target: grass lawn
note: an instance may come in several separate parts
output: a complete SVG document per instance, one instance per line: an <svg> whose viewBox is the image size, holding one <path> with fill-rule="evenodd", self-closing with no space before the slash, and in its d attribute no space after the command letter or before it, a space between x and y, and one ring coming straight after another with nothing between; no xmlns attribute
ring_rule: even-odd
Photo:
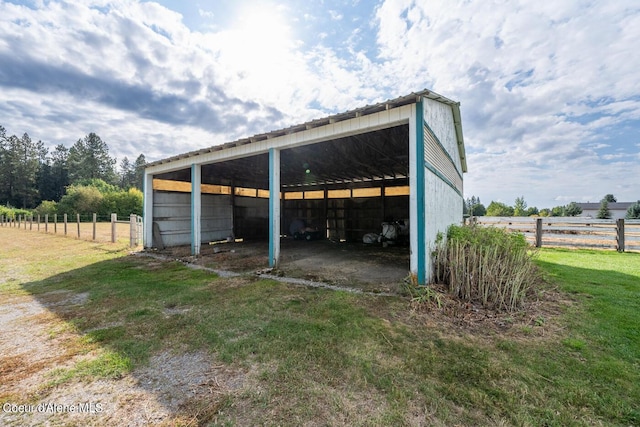
<svg viewBox="0 0 640 427"><path fill-rule="evenodd" d="M542 249L538 261L552 285L545 291L562 297L554 313L526 321L526 314L514 315L504 329L467 328L435 311L413 311L407 297L378 297L299 287L253 277L223 278L176 263L129 255L124 248L43 235L20 234L22 241L0 229L0 277L0 302L25 292L44 300L63 290L88 296L85 303L72 306L51 306L51 310L80 337L73 345L91 350L102 349L102 357L57 370L40 392L73 381L92 381L133 375L160 351L187 352L205 350L230 369L246 373L245 386L220 398L214 410L198 412L201 425L438 425L612 425L627 426L640 425L640 254Z"/></svg>

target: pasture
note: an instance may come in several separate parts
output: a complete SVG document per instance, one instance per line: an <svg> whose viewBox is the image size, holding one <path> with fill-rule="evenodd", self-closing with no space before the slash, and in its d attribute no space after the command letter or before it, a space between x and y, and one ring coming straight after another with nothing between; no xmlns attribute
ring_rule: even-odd
<svg viewBox="0 0 640 427"><path fill-rule="evenodd" d="M447 310L413 303L408 296L372 296L293 285L258 278L251 273L227 279L174 262L128 253L127 242L101 243L2 227L0 231L0 317L3 329L0 343L0 424L129 425L486 425L640 425L640 254L599 251L541 250L537 260L548 281L524 311L507 316L458 305ZM39 404L57 403L59 411L38 411Z"/></svg>

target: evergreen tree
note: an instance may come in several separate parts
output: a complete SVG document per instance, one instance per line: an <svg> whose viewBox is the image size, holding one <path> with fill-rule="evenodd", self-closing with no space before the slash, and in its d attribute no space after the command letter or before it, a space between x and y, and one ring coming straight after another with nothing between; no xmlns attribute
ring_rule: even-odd
<svg viewBox="0 0 640 427"><path fill-rule="evenodd" d="M135 187L143 191L144 170L146 165L146 159L144 154L140 154L136 159L134 164L135 174Z"/></svg>
<svg viewBox="0 0 640 427"><path fill-rule="evenodd" d="M90 133L83 139L79 139L71 148L68 155L69 175L71 183L75 183L83 179L101 179L109 183L115 183L116 179L116 174L114 170L115 160L109 156L109 150L107 145L99 136L94 133Z"/></svg>
<svg viewBox="0 0 640 427"><path fill-rule="evenodd" d="M626 214L625 219L640 219L640 200L638 200L638 201L630 206L629 207Z"/></svg>
<svg viewBox="0 0 640 427"><path fill-rule="evenodd" d="M609 202L605 199L604 198L601 202L599 210L596 217L599 219L609 219L611 218L611 214L608 205Z"/></svg>
<svg viewBox="0 0 640 427"><path fill-rule="evenodd" d="M527 212L526 210L527 206L527 204L524 199L524 196L521 196L515 199L514 210L514 216L526 216Z"/></svg>
<svg viewBox="0 0 640 427"><path fill-rule="evenodd" d="M604 200L605 200L609 203L616 203L617 201L616 197L612 194L607 194L606 196L605 194Z"/></svg>
<svg viewBox="0 0 640 427"><path fill-rule="evenodd" d="M136 177L135 172L135 165L130 162L126 156L122 160L120 164L120 187L125 190L135 186L135 181Z"/></svg>
<svg viewBox="0 0 640 427"><path fill-rule="evenodd" d="M40 151L45 146L40 142L34 143L26 132L20 139L14 135L7 139L6 150L3 157L2 178L4 185L3 192L7 203L24 208L23 209L35 207L38 197L38 192L36 184L39 165Z"/></svg>
<svg viewBox="0 0 640 427"><path fill-rule="evenodd" d="M563 208L563 214L561 215L568 216L577 216L581 214L582 212L582 208L575 202L571 202Z"/></svg>
<svg viewBox="0 0 640 427"><path fill-rule="evenodd" d="M63 144L58 144L51 153L50 159L51 163L51 178L54 183L53 187L55 188L52 198L49 200L59 201L65 193L66 187L70 184L68 164L69 149L67 149Z"/></svg>

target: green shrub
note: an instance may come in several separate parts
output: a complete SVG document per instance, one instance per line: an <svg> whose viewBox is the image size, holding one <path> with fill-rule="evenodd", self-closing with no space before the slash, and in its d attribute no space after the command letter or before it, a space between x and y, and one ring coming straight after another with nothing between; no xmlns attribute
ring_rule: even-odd
<svg viewBox="0 0 640 427"><path fill-rule="evenodd" d="M67 188L66 193L59 202L58 211L62 213L66 213L71 215L80 214L99 213L104 195L95 187L73 185L68 187Z"/></svg>
<svg viewBox="0 0 640 427"><path fill-rule="evenodd" d="M35 215L39 215L43 216L47 214L51 217L53 217L53 215L57 213L57 209L58 207L56 202L54 201L42 201L38 207L36 207L33 213Z"/></svg>
<svg viewBox="0 0 640 427"><path fill-rule="evenodd" d="M479 303L484 307L500 310L513 311L522 307L526 297L540 280L538 271L532 260L533 253L522 234L510 233L500 228L473 226L451 226L448 230L446 240L442 236L438 239L435 252L435 278L437 282L446 285L450 293L466 301Z"/></svg>
<svg viewBox="0 0 640 427"><path fill-rule="evenodd" d="M23 209L14 208L9 206L4 206L0 205L0 216L4 216L5 220L8 219L17 219L18 216L27 217L31 216L31 211Z"/></svg>

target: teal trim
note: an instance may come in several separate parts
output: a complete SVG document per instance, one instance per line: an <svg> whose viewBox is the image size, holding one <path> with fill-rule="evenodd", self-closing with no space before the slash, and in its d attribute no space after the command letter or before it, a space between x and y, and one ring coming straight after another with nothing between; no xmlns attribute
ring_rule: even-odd
<svg viewBox="0 0 640 427"><path fill-rule="evenodd" d="M456 171L458 175L461 179L463 179L463 175L462 174L458 169L455 162L448 151L447 150L443 145L435 133L430 127L426 121L424 121L424 125L433 137L436 142L440 147L448 158L451 163Z"/></svg>
<svg viewBox="0 0 640 427"><path fill-rule="evenodd" d="M441 173L432 165L428 162L425 161L425 167L435 175L441 180L453 189L456 193L462 197L464 197L463 196L459 189L452 183Z"/></svg>
<svg viewBox="0 0 640 427"><path fill-rule="evenodd" d="M276 153L274 148L270 148L269 151L269 224L269 266L273 268L275 265L275 238L274 221L276 201L278 201L279 192L274 188L275 184L275 179L274 175L275 171L275 159Z"/></svg>
<svg viewBox="0 0 640 427"><path fill-rule="evenodd" d="M426 218L425 217L425 150L424 127L424 113L422 99L416 103L416 154L416 185L417 221L417 281L419 285L426 285L426 258L425 235Z"/></svg>
<svg viewBox="0 0 640 427"><path fill-rule="evenodd" d="M195 231L196 226L195 221L195 181L196 183L195 175L196 165L192 163L191 168L191 182L192 186L191 191L191 247L191 254L194 255L196 254L196 247L195 243L196 237L196 229Z"/></svg>

